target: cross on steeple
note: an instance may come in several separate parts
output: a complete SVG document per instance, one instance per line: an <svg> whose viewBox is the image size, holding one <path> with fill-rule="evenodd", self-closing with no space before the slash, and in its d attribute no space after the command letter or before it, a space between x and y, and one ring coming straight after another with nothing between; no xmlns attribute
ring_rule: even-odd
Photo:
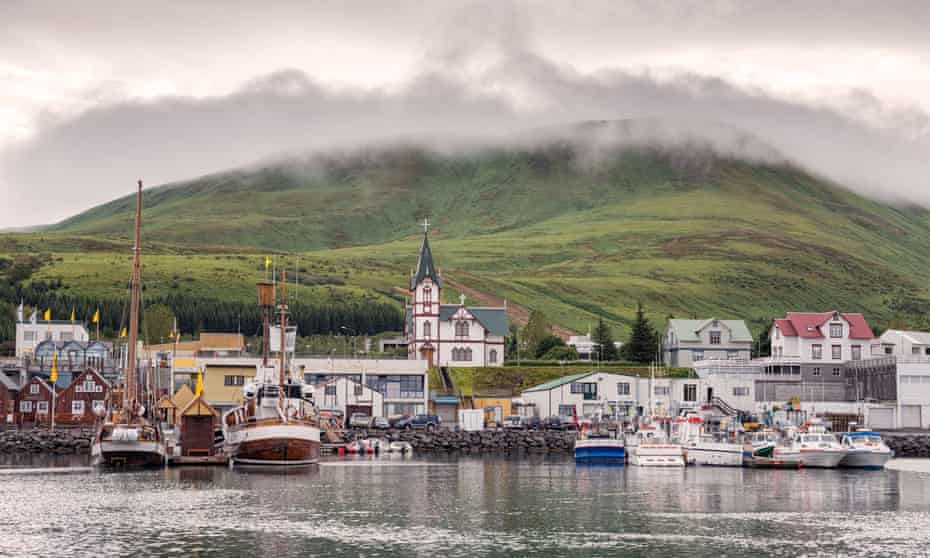
<svg viewBox="0 0 930 558"><path fill-rule="evenodd" d="M429 228L430 224L428 218L425 218L422 224L422 225L424 229L424 233L428 233Z"/></svg>
<svg viewBox="0 0 930 558"><path fill-rule="evenodd" d="M463 292L461 295L460 293L460 302L461 306L464 306L465 304L466 296Z"/></svg>

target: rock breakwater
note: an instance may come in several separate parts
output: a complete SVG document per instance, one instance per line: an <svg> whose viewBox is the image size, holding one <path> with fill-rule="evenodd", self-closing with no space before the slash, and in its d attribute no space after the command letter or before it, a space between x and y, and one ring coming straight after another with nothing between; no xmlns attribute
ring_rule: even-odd
<svg viewBox="0 0 930 558"><path fill-rule="evenodd" d="M347 441L372 437L384 438L390 441L404 441L410 443L415 451L442 453L454 452L475 453L503 453L524 452L553 453L572 452L574 447L575 432L554 431L490 430L475 432L465 432L440 429L431 432L423 431L393 430L384 431L378 430L358 430L346 433Z"/></svg>
<svg viewBox="0 0 930 558"><path fill-rule="evenodd" d="M91 440L94 433L88 429L59 429L52 431L45 429L32 429L30 430L12 430L0 431L0 453L14 454L19 453L79 454L86 454L90 452Z"/></svg>

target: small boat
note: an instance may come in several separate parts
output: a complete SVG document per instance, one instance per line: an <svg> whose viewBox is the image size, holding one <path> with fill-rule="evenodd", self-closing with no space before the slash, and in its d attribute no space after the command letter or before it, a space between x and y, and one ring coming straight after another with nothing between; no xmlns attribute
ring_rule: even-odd
<svg viewBox="0 0 930 558"><path fill-rule="evenodd" d="M737 433L717 432L707 432L705 423L702 417L696 413L690 411L684 415L677 417L672 423L672 439L682 443L686 456L687 464L721 466L743 466L743 444L730 440Z"/></svg>
<svg viewBox="0 0 930 558"><path fill-rule="evenodd" d="M801 462L805 467L824 468L835 468L847 456L847 449L843 447L832 433L828 432L825 427L816 423L805 423L799 433L793 437L791 448L801 453Z"/></svg>
<svg viewBox="0 0 930 558"><path fill-rule="evenodd" d="M669 441L664 431L651 424L641 425L639 430L631 437L632 444L629 450L629 460L632 465L642 466L684 467L686 465L684 449L680 444Z"/></svg>
<svg viewBox="0 0 930 558"><path fill-rule="evenodd" d="M626 459L625 446L623 439L611 438L605 435L590 434L583 428L575 442L574 449L574 458L576 462L583 463L625 464Z"/></svg>
<svg viewBox="0 0 930 558"><path fill-rule="evenodd" d="M751 454L747 462L747 466L758 468L779 468L796 469L801 468L803 464L800 452L788 447L773 444L754 449L750 449Z"/></svg>
<svg viewBox="0 0 930 558"><path fill-rule="evenodd" d="M875 469L882 469L893 456L893 452L885 443L877 432L863 430L844 434L842 440L842 445L846 450L846 455L839 463L840 467Z"/></svg>
<svg viewBox="0 0 930 558"><path fill-rule="evenodd" d="M388 447L388 452L392 453L396 453L402 455L409 455L413 453L413 448L411 444L407 442L400 441L396 441L390 443Z"/></svg>

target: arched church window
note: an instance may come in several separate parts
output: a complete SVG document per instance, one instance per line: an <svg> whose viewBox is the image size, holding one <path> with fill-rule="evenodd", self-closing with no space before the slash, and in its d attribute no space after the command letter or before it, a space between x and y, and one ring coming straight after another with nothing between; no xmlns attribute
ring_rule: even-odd
<svg viewBox="0 0 930 558"><path fill-rule="evenodd" d="M494 363L498 362L497 361L497 352L495 349L491 349L489 353L489 362Z"/></svg>
<svg viewBox="0 0 930 558"><path fill-rule="evenodd" d="M465 356L464 360L467 361L472 361L472 350L471 348L467 348L466 350L465 348Z"/></svg>
<svg viewBox="0 0 930 558"><path fill-rule="evenodd" d="M467 337L469 334L469 326L468 322L463 320L464 321L457 321L455 325L455 335L461 337Z"/></svg>
<svg viewBox="0 0 930 558"><path fill-rule="evenodd" d="M428 321L423 323L423 334L424 338L428 338L431 337L431 322Z"/></svg>
<svg viewBox="0 0 930 558"><path fill-rule="evenodd" d="M424 301L424 305L431 305L432 301L432 291L430 287L424 287L423 292Z"/></svg>

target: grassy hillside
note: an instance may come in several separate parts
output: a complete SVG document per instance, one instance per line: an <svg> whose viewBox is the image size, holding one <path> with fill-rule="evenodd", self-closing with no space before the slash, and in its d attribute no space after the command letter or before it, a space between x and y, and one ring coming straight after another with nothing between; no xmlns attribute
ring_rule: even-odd
<svg viewBox="0 0 930 558"><path fill-rule="evenodd" d="M300 268L304 281L298 296L315 298L372 296L398 304L421 239L416 223L428 215L433 222L432 249L450 288L443 295L451 302L463 289L473 302L507 302L543 310L554 322L582 332L602 316L624 335L639 300L655 322L671 315L750 319L757 327L784 311L837 309L866 312L877 325L888 324L904 304L910 310L930 307L930 265L924 251L930 243L930 222L925 211L891 207L856 195L787 166L767 166L694 153L649 149L627 150L593 161L581 150L564 144L532 150L492 150L452 156L411 149L366 153L225 173L145 192L146 292L250 300L265 253L276 253L279 264ZM46 232L0 236L0 254L45 252L51 256L33 280L60 279L66 292L121 293L129 270L128 238L133 210L131 197L120 199L71 218Z"/></svg>

